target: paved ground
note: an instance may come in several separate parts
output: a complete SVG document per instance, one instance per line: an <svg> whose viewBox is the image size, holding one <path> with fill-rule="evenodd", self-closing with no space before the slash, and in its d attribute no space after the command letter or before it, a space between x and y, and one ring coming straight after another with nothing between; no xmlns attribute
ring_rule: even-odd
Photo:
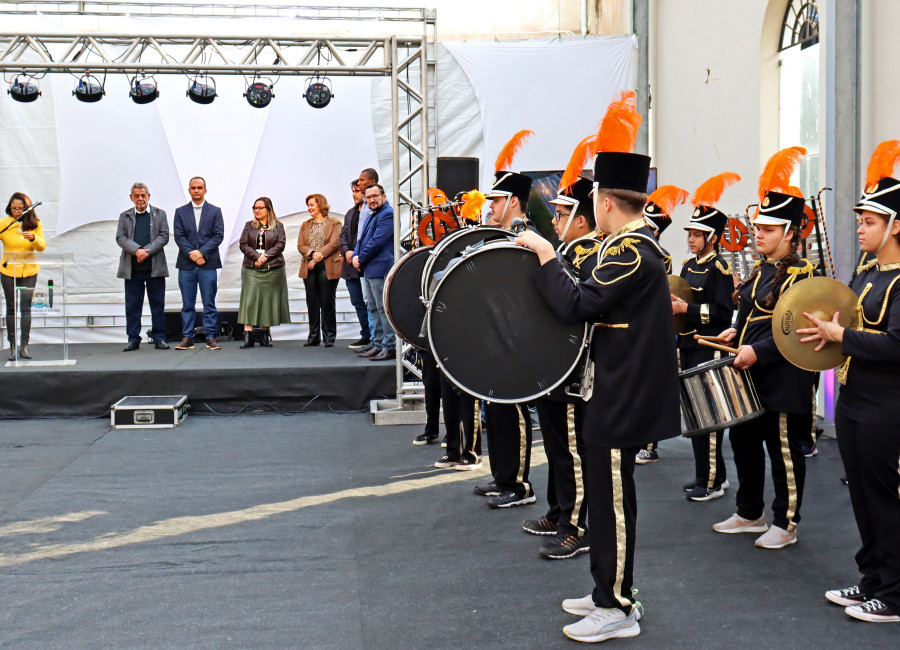
<svg viewBox="0 0 900 650"><path fill-rule="evenodd" d="M550 563L536 556L541 539L521 533L520 520L542 514L545 503L502 512L490 511L471 489L485 475L429 469L441 450L410 445L419 427L372 427L366 415L317 414L292 416L190 417L175 430L109 430L107 420L4 421L0 427L0 647L31 648L574 648L559 630L574 619L560 610L560 600L589 593L588 557ZM779 552L754 549L752 536L717 536L709 526L733 512L733 494L706 504L686 503L679 488L691 475L689 442L681 438L662 444L662 463L637 468L640 511L636 577L646 609L640 638L609 643L629 648L898 648L900 626L855 622L822 598L825 589L854 585L857 538L834 441L820 441L821 455L811 460L799 544ZM539 494L546 488L546 464L532 471Z"/></svg>

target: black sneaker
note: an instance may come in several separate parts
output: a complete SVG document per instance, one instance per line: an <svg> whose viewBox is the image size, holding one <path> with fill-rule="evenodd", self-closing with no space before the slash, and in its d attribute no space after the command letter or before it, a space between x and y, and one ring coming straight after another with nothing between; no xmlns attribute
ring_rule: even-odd
<svg viewBox="0 0 900 650"><path fill-rule="evenodd" d="M542 517L537 520L527 520L522 522L522 528L524 532L535 535L556 535L558 527L556 522L550 520L546 517Z"/></svg>
<svg viewBox="0 0 900 650"><path fill-rule="evenodd" d="M589 551L589 543L585 537L581 537L569 535L557 534L554 538L543 545L539 551L539 555L546 559L566 559Z"/></svg>
<svg viewBox="0 0 900 650"><path fill-rule="evenodd" d="M809 446L804 445L801 447L803 455L807 458L811 458L818 455L818 450L815 444Z"/></svg>
<svg viewBox="0 0 900 650"><path fill-rule="evenodd" d="M872 599L864 603L852 606L848 606L844 611L850 616L864 621L873 622L900 622L900 615L896 614L881 601L877 599Z"/></svg>
<svg viewBox="0 0 900 650"><path fill-rule="evenodd" d="M690 482L685 484L684 483L683 490L686 492L690 492L699 485L697 479L695 479Z"/></svg>
<svg viewBox="0 0 900 650"><path fill-rule="evenodd" d="M461 455L454 469L461 471L468 471L480 469L482 466L482 462L481 458L472 453L467 452Z"/></svg>
<svg viewBox="0 0 900 650"><path fill-rule="evenodd" d="M849 481L846 475L841 477L840 478L840 482L845 486L849 486Z"/></svg>
<svg viewBox="0 0 900 650"><path fill-rule="evenodd" d="M360 338L360 339L348 345L348 348L354 350L361 350L365 348L371 344L370 339L366 338Z"/></svg>
<svg viewBox="0 0 900 650"><path fill-rule="evenodd" d="M686 498L689 500L699 502L703 502L716 499L724 496L724 488L720 485L711 489L701 486L696 487L686 494Z"/></svg>
<svg viewBox="0 0 900 650"><path fill-rule="evenodd" d="M653 450L641 449L636 455L635 462L638 464L644 464L655 463L659 462L659 456L657 450Z"/></svg>
<svg viewBox="0 0 900 650"><path fill-rule="evenodd" d="M432 444L437 442L438 436L436 435L430 435L423 433L415 438L412 445L420 446Z"/></svg>
<svg viewBox="0 0 900 650"><path fill-rule="evenodd" d="M861 591L858 585L853 587L836 590L829 590L824 594L827 600L838 605L848 607L865 603L868 599Z"/></svg>
<svg viewBox="0 0 900 650"><path fill-rule="evenodd" d="M496 496L492 498L488 501L488 506L493 509L508 508L536 503L536 498L533 492L530 488L526 488L525 492L521 493L511 490L502 491Z"/></svg>
<svg viewBox="0 0 900 650"><path fill-rule="evenodd" d="M449 455L444 455L439 460L434 463L435 468L445 469L449 469L454 467L458 464L458 459L451 459Z"/></svg>
<svg viewBox="0 0 900 650"><path fill-rule="evenodd" d="M494 497L499 496L501 492L493 480L489 483L484 485L478 485L474 487L473 491L476 495L488 497Z"/></svg>

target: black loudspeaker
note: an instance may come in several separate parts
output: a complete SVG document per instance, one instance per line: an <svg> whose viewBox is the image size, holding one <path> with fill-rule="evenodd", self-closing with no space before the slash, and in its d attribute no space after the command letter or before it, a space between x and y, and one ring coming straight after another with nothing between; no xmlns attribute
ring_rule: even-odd
<svg viewBox="0 0 900 650"><path fill-rule="evenodd" d="M243 333L243 326L237 322L237 311L228 311L218 310L218 316L219 340L237 340L241 338ZM166 326L166 341L180 341L182 337L182 323L180 311L167 310L165 314ZM197 310L195 318L195 339L202 341L206 339L205 329L203 325L203 310ZM146 334L149 338L149 329Z"/></svg>
<svg viewBox="0 0 900 650"><path fill-rule="evenodd" d="M436 186L444 192L451 201L459 193L479 188L479 159L472 157L437 157L437 173Z"/></svg>

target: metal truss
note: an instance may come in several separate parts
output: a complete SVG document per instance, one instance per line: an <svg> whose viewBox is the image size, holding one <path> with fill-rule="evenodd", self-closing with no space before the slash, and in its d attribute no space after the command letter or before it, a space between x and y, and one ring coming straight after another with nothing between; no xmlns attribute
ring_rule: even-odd
<svg viewBox="0 0 900 650"><path fill-rule="evenodd" d="M200 3L56 2L0 2L0 14L84 16L135 16L201 18L290 18L301 21L364 21L420 23L422 36L390 35L368 37L302 36L157 35L95 32L46 33L20 31L0 32L0 71L6 75L59 73L82 74L224 74L273 77L284 75L336 77L353 76L384 77L390 79L395 258L400 259L403 224L411 223L410 205L425 205L431 167L436 161L437 140L436 15L434 9L217 4ZM404 381L405 372L419 377L418 369L404 358L407 346L398 344L396 368L397 398L391 411L403 411L405 402L422 400L422 384Z"/></svg>

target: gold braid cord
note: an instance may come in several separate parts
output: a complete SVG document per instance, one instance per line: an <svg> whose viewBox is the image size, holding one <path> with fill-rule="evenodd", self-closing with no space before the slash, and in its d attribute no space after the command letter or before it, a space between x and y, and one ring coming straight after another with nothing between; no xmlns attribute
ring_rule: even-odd
<svg viewBox="0 0 900 650"><path fill-rule="evenodd" d="M640 265L641 257L637 249L638 239L625 237L620 244L609 248L604 252L602 260L594 270L592 274L594 280L601 285L609 285L625 278L637 271ZM629 271L622 274L609 281L604 281L599 278L597 272L603 268L614 266L632 267ZM626 251L631 251L634 255L634 261L617 261L607 258L617 257L623 255Z"/></svg>
<svg viewBox="0 0 900 650"><path fill-rule="evenodd" d="M857 302L856 309L856 325L855 330L862 331L865 325L863 309L863 300L872 287L872 283L868 283L861 294ZM836 371L835 376L841 385L846 385L850 365L852 357L848 356L842 366Z"/></svg>

